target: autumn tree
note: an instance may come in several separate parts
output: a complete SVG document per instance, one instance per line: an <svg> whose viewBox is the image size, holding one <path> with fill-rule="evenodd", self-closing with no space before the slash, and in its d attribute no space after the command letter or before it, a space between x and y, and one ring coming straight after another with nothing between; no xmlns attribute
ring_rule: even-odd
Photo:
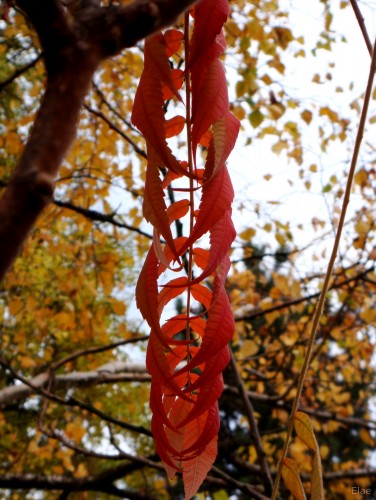
<svg viewBox="0 0 376 500"><path fill-rule="evenodd" d="M152 161L138 120L131 121L136 92L148 53L141 39L176 22L175 27L163 40L184 29L183 11L191 7L192 1L16 1L2 4L0 67L1 132L0 275L5 275L0 287L1 380L0 487L3 498L184 498L180 474L168 480L151 434L149 405L150 375L144 366L148 332L135 307L134 289L153 236L142 215L147 158ZM320 21L313 43L294 22L294 12L275 0L233 0L224 31L227 47L222 57L227 73L232 111L243 127L228 169L235 179L234 219L238 232L230 254L232 265L225 286L236 321L229 365L224 374L224 390L219 403L220 426L217 458L201 488L198 498L270 498L316 307L339 214L368 72L364 72L359 89L352 81L344 83L335 58L336 49L345 35L351 48L357 18L365 36L364 51L373 49L356 2L318 2ZM299 409L311 421L319 448L326 498L358 498L351 488L370 488L376 475L372 460L376 427L372 404L375 390L373 356L375 340L374 203L374 144L366 129L364 147L354 181L353 196L356 201L348 218L316 337ZM266 189L271 189L279 169L253 163L263 143L287 165L290 186L310 199L323 199L328 211L295 223L297 207L285 217L281 199L256 200L244 186L261 176ZM288 459L296 462L305 492L310 493L315 453L297 431L289 446ZM171 117L185 113L171 89L164 88L164 107L174 149L186 151L188 139L177 134ZM182 40L167 55L175 86L184 84L185 55ZM304 95L292 87L288 71L302 67L314 90L325 87L324 95ZM171 174L160 171L166 189L166 207L179 203L181 190L168 188ZM184 296L169 303L170 317L188 313ZM336 31L335 20L345 15L354 20L353 31ZM197 163L204 161L211 142L206 136L197 147ZM188 224L175 220L172 228L179 238ZM188 312L197 316L203 313L196 302ZM288 478L278 494L287 499ZM331 158L335 153L340 159L333 169ZM372 108L367 127L375 121ZM235 182L241 172L242 190ZM343 96L339 105L333 96Z"/></svg>

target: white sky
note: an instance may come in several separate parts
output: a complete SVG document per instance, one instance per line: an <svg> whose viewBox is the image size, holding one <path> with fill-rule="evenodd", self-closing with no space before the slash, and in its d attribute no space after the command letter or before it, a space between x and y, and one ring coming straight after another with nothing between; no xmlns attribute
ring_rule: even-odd
<svg viewBox="0 0 376 500"><path fill-rule="evenodd" d="M306 126L302 141L305 152L303 167L299 167L284 155L276 156L270 149L276 138L272 135L270 140L254 140L250 146L244 147L244 141L240 138L229 160L229 166L236 192L235 207L245 200L250 213L243 211L241 217L234 216L238 231L244 229L250 224L256 228L259 223L264 224L268 218L289 221L296 236L295 243L300 247L312 241L319 233L314 232L311 222L314 217L328 221L334 216L331 212L333 197L332 193L323 194L322 190L331 175L336 174L344 185L343 167L350 162L351 153L348 149L349 144L337 142L331 146L327 154L323 154L320 150L314 118L311 128ZM290 27L295 35L304 35L306 42L306 58L289 58L286 64L286 75L281 78L281 83L291 97L296 97L304 101L320 103L327 105L348 117L353 122L356 115L349 107L350 103L364 91L368 76L370 58L359 27L351 7L338 11L334 18L332 29L346 38L347 42L335 44L332 51L319 50L314 58L309 52L309 47L314 45L324 27L323 6L319 1L305 0L282 0L281 4L290 12ZM298 177L299 168L307 169L311 163L317 164L320 174L312 174L312 187L308 192ZM376 14L372 8L367 9L360 3L371 39L376 31ZM257 232L255 242L262 241L269 242L272 248L277 248L273 233L268 234L261 230ZM261 204L264 210L261 219L257 220L251 206L257 202ZM371 140L375 133L375 126L369 127L363 141ZM313 73L319 73L325 83L319 84L312 82ZM353 212L358 205L356 195L350 202L349 213ZM325 81L326 72L332 73L332 80ZM343 87L344 93L334 92L337 86ZM246 131L255 137L255 132L250 126ZM367 3L376 9L376 1ZM331 62L337 63L333 69L328 66ZM265 180L264 175L272 175L269 181ZM351 82L355 83L351 91L349 87ZM300 224L304 229L296 229ZM276 200L281 204L273 204ZM349 142L354 143L355 137ZM376 113L371 111L369 116Z"/></svg>

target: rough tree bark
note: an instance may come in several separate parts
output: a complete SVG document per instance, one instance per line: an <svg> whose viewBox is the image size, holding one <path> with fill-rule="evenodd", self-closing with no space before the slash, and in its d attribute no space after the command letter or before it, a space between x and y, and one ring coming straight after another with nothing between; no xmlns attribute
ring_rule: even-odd
<svg viewBox="0 0 376 500"><path fill-rule="evenodd" d="M133 46L143 38L171 24L181 13L194 4L196 0L139 0L127 6L101 6L101 0L16 0L16 4L24 12L34 27L39 38L47 75L46 89L34 125L15 171L0 201L0 281L19 252L22 245L43 209L52 201L55 180L60 166L76 134L79 114L95 71L105 59L118 53L123 49Z"/></svg>

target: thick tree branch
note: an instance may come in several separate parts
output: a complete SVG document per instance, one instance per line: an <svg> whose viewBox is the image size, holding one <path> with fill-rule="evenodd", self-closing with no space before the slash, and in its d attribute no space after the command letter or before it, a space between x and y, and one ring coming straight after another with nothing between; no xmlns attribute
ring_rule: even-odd
<svg viewBox="0 0 376 500"><path fill-rule="evenodd" d="M37 2L26 0L17 0L17 4L31 21L39 38L47 73L47 86L32 130L18 165L0 200L0 281L19 252L23 243L45 206L52 201L55 181L60 166L76 134L79 115L85 97L89 89L94 72L105 58L114 55L124 48L132 46L141 39L170 24L185 10L195 3L193 0L139 0L129 5L102 7L96 2L71 2L71 13L57 0L41 0Z"/></svg>
<svg viewBox="0 0 376 500"><path fill-rule="evenodd" d="M67 374L55 375L52 387L60 389L70 387L83 387L98 384L102 384L120 382L131 382L135 381L144 382L150 381L150 377L144 365L125 362L113 362L102 366L95 370L84 372L72 372ZM0 406L12 404L20 400L39 393L48 397L50 393L45 393L44 387L47 387L50 379L50 373L46 372L40 374L28 381L14 374L16 379L23 380L22 384L6 387L0 391ZM376 430L376 422L354 417L341 417L328 411L303 407L300 410L320 420L326 421L331 420L341 423L349 427L356 427L365 428L371 430ZM252 401L258 401L265 404L288 411L292 406L282 401L276 401L274 397L269 396L250 391L246 391L248 398ZM237 388L229 385L225 385L224 391L232 394L236 397L240 395ZM68 401L57 401L75 406L80 406L81 402L72 399L71 403ZM8 363L2 362L4 369L8 368Z"/></svg>

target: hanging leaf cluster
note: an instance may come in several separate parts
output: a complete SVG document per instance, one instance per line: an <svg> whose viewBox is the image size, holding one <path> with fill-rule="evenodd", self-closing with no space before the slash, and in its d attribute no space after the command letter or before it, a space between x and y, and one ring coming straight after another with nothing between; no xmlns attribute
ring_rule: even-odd
<svg viewBox="0 0 376 500"><path fill-rule="evenodd" d="M226 163L238 135L239 121L230 113L225 73L220 57L226 47L222 30L229 13L228 0L203 0L186 16L184 32L175 29L160 33L146 40L144 51L144 68L135 98L131 121L145 136L148 158L143 209L144 217L154 226L154 239L140 274L136 290L137 305L151 329L147 355L147 368L152 377L150 403L153 414L151 424L157 450L171 479L178 470L183 474L186 498L192 497L204 480L216 457L219 425L218 399L223 389L222 371L229 362L228 343L234 331L234 318L224 286L230 263L228 252L236 233L231 218L231 205L234 194ZM183 160L174 155L167 139L186 134L188 157ZM171 100L184 106L185 114L166 119L165 112ZM168 315L166 306L177 297L184 306L179 314ZM176 233L173 228L183 219L190 232L186 236ZM174 62L183 49L186 68ZM181 198L168 205L165 200L167 194ZM201 241L206 238L210 249L203 248Z"/></svg>

